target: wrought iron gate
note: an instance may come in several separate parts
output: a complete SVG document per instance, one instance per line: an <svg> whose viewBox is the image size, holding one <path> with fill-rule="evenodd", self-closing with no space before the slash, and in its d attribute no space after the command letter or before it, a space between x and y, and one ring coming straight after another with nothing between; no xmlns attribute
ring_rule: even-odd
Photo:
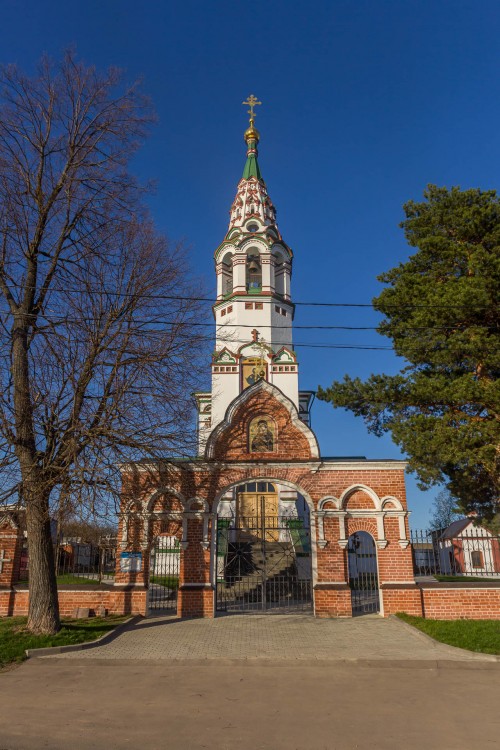
<svg viewBox="0 0 500 750"><path fill-rule="evenodd" d="M180 555L180 541L174 536L161 535L157 537L151 550L148 601L149 610L169 610L176 613L177 607L177 596L179 577Z"/></svg>
<svg viewBox="0 0 500 750"><path fill-rule="evenodd" d="M349 583L351 590L352 614L357 615L379 612L379 593L376 546L372 536L368 532L361 531L353 534L349 537L347 549L348 555Z"/></svg>
<svg viewBox="0 0 500 750"><path fill-rule="evenodd" d="M218 518L216 563L217 567L216 611L274 613L308 611L312 609L312 586L310 532L308 519L277 514L277 505L271 503L266 514L266 496L262 495L254 502L255 515L238 515L234 518Z"/></svg>

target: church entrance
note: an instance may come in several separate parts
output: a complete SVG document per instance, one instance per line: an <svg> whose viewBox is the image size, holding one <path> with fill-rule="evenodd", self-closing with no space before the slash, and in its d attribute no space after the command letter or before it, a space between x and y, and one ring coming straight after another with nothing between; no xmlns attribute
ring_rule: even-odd
<svg viewBox="0 0 500 750"><path fill-rule="evenodd" d="M282 613L312 611L312 574L309 514L305 501L295 493L295 499L281 500L278 486L268 482L253 482L236 488L230 507L230 513L217 518L216 577L216 611L221 612L252 612L276 614Z"/></svg>

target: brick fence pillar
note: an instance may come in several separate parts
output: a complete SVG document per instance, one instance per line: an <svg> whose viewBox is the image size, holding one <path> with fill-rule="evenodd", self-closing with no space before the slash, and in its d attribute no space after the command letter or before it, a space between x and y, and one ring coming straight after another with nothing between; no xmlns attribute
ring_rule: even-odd
<svg viewBox="0 0 500 750"><path fill-rule="evenodd" d="M139 513L131 513L126 517L122 517L119 522L118 537L119 541L116 558L114 591L119 600L119 606L126 614L138 611L142 614L146 614L147 606L147 586L149 578L149 548L147 544L147 525L143 516Z"/></svg>
<svg viewBox="0 0 500 750"><path fill-rule="evenodd" d="M320 617L352 617L351 595L348 580L344 533L340 528L340 521L336 518L326 517L322 512L317 512L316 516L319 535L317 554L317 579L314 589L315 616ZM342 544L338 543L342 537Z"/></svg>
<svg viewBox="0 0 500 750"><path fill-rule="evenodd" d="M198 617L212 618L214 614L214 587L210 580L210 546L207 532L208 514L195 512L185 512L184 538L181 544L180 577L180 585L178 595L178 606L177 613L179 617Z"/></svg>
<svg viewBox="0 0 500 750"><path fill-rule="evenodd" d="M23 538L23 531L15 513L7 512L0 515L0 587L10 588L19 581L20 567Z"/></svg>

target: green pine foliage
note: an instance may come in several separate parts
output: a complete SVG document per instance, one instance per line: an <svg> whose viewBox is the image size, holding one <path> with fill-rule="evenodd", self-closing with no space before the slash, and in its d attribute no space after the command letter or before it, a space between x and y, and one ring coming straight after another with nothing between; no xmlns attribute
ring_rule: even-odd
<svg viewBox="0 0 500 750"><path fill-rule="evenodd" d="M409 245L418 249L409 260L379 277L387 286L374 301L374 307L386 317L377 330L392 340L395 352L407 362L398 375L373 374L365 382L348 376L326 389L319 388L318 397L364 418L369 430L378 436L387 431L409 457L410 469L417 473L422 488L444 481L464 512L477 511L486 518L495 514L499 497L500 433L500 200L495 191L448 189L430 185L424 193L424 203L411 201L404 206L406 217L402 224Z"/></svg>

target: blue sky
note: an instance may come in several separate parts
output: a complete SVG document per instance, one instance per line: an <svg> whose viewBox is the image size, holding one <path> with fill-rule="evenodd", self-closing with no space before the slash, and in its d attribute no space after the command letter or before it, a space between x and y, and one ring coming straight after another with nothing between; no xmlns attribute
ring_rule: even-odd
<svg viewBox="0 0 500 750"><path fill-rule="evenodd" d="M56 56L72 44L84 60L99 67L120 66L130 80L140 77L158 112L158 124L133 165L142 178L155 178L158 188L150 203L158 227L175 240L184 239L209 290L214 290L213 253L226 231L228 212L244 163L245 108L240 104L252 91L263 101L256 123L261 133L260 165L278 215L279 228L295 253L292 294L296 300L367 303L381 290L376 275L406 259L409 251L399 226L404 201L420 198L426 183L497 189L500 159L498 127L500 120L500 5L497 1L421 0L294 1L185 0L181 1L76 0L1 0L0 62L15 62L30 72L43 51ZM401 457L389 436L379 439L368 435L361 419L316 401L312 420L324 454L395 458ZM364 377L373 372L396 372L399 364L391 352L309 348L300 348L301 388L312 389L348 374ZM379 318L369 308L297 308L296 324L375 326ZM375 332L296 331L296 343L366 344L387 345ZM408 489L413 527L425 526L434 490L423 494L409 476Z"/></svg>

